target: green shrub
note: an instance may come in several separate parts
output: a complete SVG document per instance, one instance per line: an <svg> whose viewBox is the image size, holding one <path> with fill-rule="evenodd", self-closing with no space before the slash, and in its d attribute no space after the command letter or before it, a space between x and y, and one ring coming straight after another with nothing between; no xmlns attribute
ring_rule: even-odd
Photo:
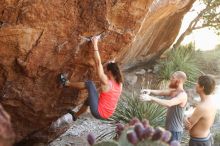
<svg viewBox="0 0 220 146"><path fill-rule="evenodd" d="M220 144L220 132L216 133L215 132L214 139L214 143L216 144Z"/></svg>
<svg viewBox="0 0 220 146"><path fill-rule="evenodd" d="M193 81L194 82L195 82L200 74L200 71L196 62L195 57L195 52L194 48L192 44L190 44L186 46L180 46L179 48L168 51L166 55L167 56L166 59L160 61L159 64L159 74L161 81L167 81L170 79L170 75L176 71L182 71L186 73L188 79L187 86L191 86Z"/></svg>
<svg viewBox="0 0 220 146"><path fill-rule="evenodd" d="M195 58L199 68L205 73L208 74L212 74L219 75L220 71L220 58L219 60L220 52L220 48L217 49L208 51L197 51L196 54Z"/></svg>

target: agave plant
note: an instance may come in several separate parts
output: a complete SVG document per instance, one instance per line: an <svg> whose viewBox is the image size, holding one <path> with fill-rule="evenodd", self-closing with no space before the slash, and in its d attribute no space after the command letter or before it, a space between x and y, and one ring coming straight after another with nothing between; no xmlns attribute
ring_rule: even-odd
<svg viewBox="0 0 220 146"><path fill-rule="evenodd" d="M134 92L130 93L123 93L123 94L119 102L116 110L114 114L108 121L104 121L105 124L110 124L108 131L105 130L101 132L97 139L99 140L106 139L110 139L114 137L116 137L115 128L115 124L119 122L125 124L129 123L131 120L132 119L135 117L141 120L148 119L149 123L150 124L154 127L160 126L164 128L166 110L165 108L157 104L150 102L140 102L138 98L139 95L138 95Z"/></svg>
<svg viewBox="0 0 220 146"><path fill-rule="evenodd" d="M188 79L187 86L191 86L192 84L197 78L201 73L201 72L198 67L198 65L195 58L195 50L193 45L191 44L190 44L186 46L180 46L179 48L172 50L171 50L166 54L167 56L167 58L158 63L160 67L159 73L161 81L167 81L170 79L170 75L176 71L180 70L185 72L186 74Z"/></svg>
<svg viewBox="0 0 220 146"><path fill-rule="evenodd" d="M165 116L166 111L165 108L157 104L150 102L140 102L140 100L138 98L139 94L138 96L134 91L131 95L124 93L120 101L119 102L116 110L115 113L111 119L111 120L120 122L124 123L128 123L132 118L136 117L141 120L146 119L148 119L150 124L155 127L158 126L164 126Z"/></svg>

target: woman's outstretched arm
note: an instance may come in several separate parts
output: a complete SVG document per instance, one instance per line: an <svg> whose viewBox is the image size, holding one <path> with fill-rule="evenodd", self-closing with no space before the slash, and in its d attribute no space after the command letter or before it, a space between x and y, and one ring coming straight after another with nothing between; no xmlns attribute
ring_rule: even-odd
<svg viewBox="0 0 220 146"><path fill-rule="evenodd" d="M103 66L101 62L101 58L99 53L98 44L98 39L100 39L96 36L95 35L92 39L92 42L94 46L94 51L93 49L94 55L94 57L97 70L98 74L98 75L101 81L104 85L107 85L108 83L108 78L106 74L104 72Z"/></svg>

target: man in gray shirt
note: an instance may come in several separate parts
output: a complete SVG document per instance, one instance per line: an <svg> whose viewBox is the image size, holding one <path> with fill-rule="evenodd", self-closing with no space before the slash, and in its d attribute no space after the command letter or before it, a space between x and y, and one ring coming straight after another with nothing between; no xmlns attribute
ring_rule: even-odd
<svg viewBox="0 0 220 146"><path fill-rule="evenodd" d="M146 95L140 97L140 100L145 101L152 101L157 103L168 108L167 112L165 128L171 132L172 136L171 141L176 140L180 142L182 137L183 131L184 112L187 101L187 95L183 88L183 86L187 78L185 73L181 71L175 71L177 72L173 73L170 79L169 89L165 90L154 90L144 89L140 92L144 91L151 95L158 96L165 96L169 98L164 99L160 99L152 96Z"/></svg>

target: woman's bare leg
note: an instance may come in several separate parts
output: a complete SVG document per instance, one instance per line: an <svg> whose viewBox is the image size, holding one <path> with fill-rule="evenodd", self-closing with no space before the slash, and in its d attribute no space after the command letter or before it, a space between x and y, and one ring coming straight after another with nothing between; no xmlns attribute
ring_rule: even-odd
<svg viewBox="0 0 220 146"><path fill-rule="evenodd" d="M77 112L72 111L71 109L67 111L69 112L68 113L72 115L73 117L74 122L76 120L77 120L78 117L82 114L86 112L89 106L88 103L88 99L86 99L86 100ZM79 98L83 98L88 97L88 93L87 90L80 90L80 94Z"/></svg>
<svg viewBox="0 0 220 146"><path fill-rule="evenodd" d="M77 118L82 114L86 112L89 106L88 99L89 98L87 98L83 104L80 108L75 114L76 118ZM81 90L80 93L80 97L88 97L88 96L88 92L86 90L86 92L83 90Z"/></svg>
<svg viewBox="0 0 220 146"><path fill-rule="evenodd" d="M88 105L87 104L83 104L80 108L75 114L76 118L78 118L81 114L85 113L88 109Z"/></svg>
<svg viewBox="0 0 220 146"><path fill-rule="evenodd" d="M68 113L72 115L73 119L73 121L76 121L80 115L86 112L88 108L88 105L87 100L80 108L76 113L73 111L72 110L68 110Z"/></svg>
<svg viewBox="0 0 220 146"><path fill-rule="evenodd" d="M86 88L85 82L76 82L72 83L69 81L67 82L66 82L65 86L72 88L76 88L81 90Z"/></svg>

